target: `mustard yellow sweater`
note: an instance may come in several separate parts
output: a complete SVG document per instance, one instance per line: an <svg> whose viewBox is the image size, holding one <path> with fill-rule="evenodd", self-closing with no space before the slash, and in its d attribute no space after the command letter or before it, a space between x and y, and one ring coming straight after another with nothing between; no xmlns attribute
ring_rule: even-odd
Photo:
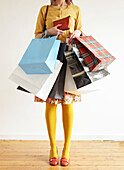
<svg viewBox="0 0 124 170"><path fill-rule="evenodd" d="M79 7L76 5L71 4L66 7L60 8L54 7L56 6L49 5L46 21L46 29L51 29L49 28L53 27L53 21L58 20L64 18L68 16L72 16L70 18L70 29L65 31L65 33L62 33L64 34L58 36L57 39L61 40L61 44L62 43L66 42L66 38L70 35L69 34L73 33L74 30L78 29L82 31L82 20L81 11L80 7ZM37 20L36 27L34 34L41 33L43 32L44 25L45 21L45 17L46 9L47 5L45 5L41 7L39 13Z"/></svg>

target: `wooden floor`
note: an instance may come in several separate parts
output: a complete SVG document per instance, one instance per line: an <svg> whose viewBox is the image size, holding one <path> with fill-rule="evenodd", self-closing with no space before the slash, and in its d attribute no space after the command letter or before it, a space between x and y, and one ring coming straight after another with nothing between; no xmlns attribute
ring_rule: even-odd
<svg viewBox="0 0 124 170"><path fill-rule="evenodd" d="M70 170L68 169L75 170L124 170L124 142L110 141L71 141L70 154L70 165L69 165L65 167L59 165L55 166L53 166L49 165L49 149L50 151L49 141L23 140L0 140L0 170L46 170L63 169ZM63 141L56 141L58 147L59 157L61 157L62 150L63 146Z"/></svg>

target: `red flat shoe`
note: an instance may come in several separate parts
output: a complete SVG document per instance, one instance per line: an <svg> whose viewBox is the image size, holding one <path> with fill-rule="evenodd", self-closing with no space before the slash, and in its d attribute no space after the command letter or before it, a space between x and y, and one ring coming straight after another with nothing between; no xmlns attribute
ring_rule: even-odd
<svg viewBox="0 0 124 170"><path fill-rule="evenodd" d="M58 165L59 161L59 156L58 158L54 157L50 159L49 157L49 164L54 166L57 165ZM57 149L57 155L58 153L58 147Z"/></svg>
<svg viewBox="0 0 124 170"><path fill-rule="evenodd" d="M57 166L59 162L58 158L54 157L50 159L49 160L49 164L55 166L56 164Z"/></svg>
<svg viewBox="0 0 124 170"><path fill-rule="evenodd" d="M67 158L63 157L62 159L61 157L60 164L61 166L65 166L69 165L70 161L70 159L68 160Z"/></svg>

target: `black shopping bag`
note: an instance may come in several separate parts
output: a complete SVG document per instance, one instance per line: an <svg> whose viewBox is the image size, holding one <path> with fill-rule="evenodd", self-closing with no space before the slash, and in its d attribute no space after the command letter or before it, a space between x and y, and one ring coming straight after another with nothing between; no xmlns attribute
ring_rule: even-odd
<svg viewBox="0 0 124 170"><path fill-rule="evenodd" d="M58 76L56 80L52 89L51 90L51 91L48 96L50 98L58 99L62 100L64 95L64 88L65 80L66 70L67 62L65 57L64 52L66 48L66 43L61 43L60 46L57 58L59 60L63 63L62 67Z"/></svg>
<svg viewBox="0 0 124 170"><path fill-rule="evenodd" d="M67 61L67 63L69 67L73 78L76 85L77 89L82 87L91 83L91 81L84 68L80 62L76 54L73 49L69 51L65 51L64 53Z"/></svg>

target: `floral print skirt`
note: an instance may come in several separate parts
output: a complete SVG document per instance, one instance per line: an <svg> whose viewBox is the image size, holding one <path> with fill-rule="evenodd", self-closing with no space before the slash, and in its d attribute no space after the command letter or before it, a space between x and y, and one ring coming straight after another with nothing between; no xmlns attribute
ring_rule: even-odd
<svg viewBox="0 0 124 170"><path fill-rule="evenodd" d="M34 98L34 102L43 102L41 103L46 102L53 104L57 104L61 103L65 104L69 104L73 102L81 102L81 95L77 95L66 92L64 92L64 95L63 100L50 98L47 98L46 101L45 101L41 99L36 96Z"/></svg>

